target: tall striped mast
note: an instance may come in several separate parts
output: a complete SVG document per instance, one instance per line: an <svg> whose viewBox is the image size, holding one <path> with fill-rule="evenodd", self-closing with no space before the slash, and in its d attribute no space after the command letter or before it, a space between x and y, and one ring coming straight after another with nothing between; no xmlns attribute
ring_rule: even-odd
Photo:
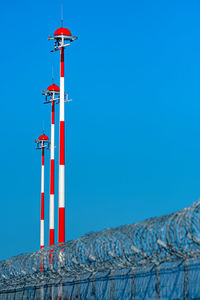
<svg viewBox="0 0 200 300"><path fill-rule="evenodd" d="M60 94L60 89L57 85L52 82L52 85L49 86L46 91L43 91L42 94L46 96L46 99L44 103L51 103L51 137L50 158L50 192L49 213L49 244L50 246L54 244L55 243L55 239L54 216L54 202L55 194L54 189L55 185L54 178L54 170L55 162L54 164L55 144L55 101L60 99L55 97Z"/></svg>
<svg viewBox="0 0 200 300"><path fill-rule="evenodd" d="M60 74L60 121L59 152L59 232L58 239L59 243L65 243L65 121L64 100L64 49L65 48L61 47L61 53Z"/></svg>
<svg viewBox="0 0 200 300"><path fill-rule="evenodd" d="M44 150L50 142L48 137L44 134L40 136L39 137L39 138L35 140L36 144L37 144L37 148L35 149L41 149L42 151L42 156L41 173L41 207L40 224L40 248L43 248L44 246Z"/></svg>
<svg viewBox="0 0 200 300"><path fill-rule="evenodd" d="M48 40L55 40L55 44L54 49L52 52L60 50L60 109L59 132L59 196L59 201L58 234L58 242L61 244L65 243L65 115L64 104L65 100L64 81L64 51L65 47L69 46L71 42L78 38L73 37L70 31L63 26L55 31L54 36L50 36ZM70 43L65 44L66 40Z"/></svg>
<svg viewBox="0 0 200 300"><path fill-rule="evenodd" d="M40 248L43 248L44 246L44 148L42 148L42 158L41 175L41 212L40 229Z"/></svg>

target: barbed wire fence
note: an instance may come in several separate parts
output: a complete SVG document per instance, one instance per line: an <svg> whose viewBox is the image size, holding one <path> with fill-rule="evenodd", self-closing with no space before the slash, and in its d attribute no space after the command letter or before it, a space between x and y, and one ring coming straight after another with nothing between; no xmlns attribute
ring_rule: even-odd
<svg viewBox="0 0 200 300"><path fill-rule="evenodd" d="M200 297L200 289L194 283L199 282L200 258L200 202L196 202L191 206L172 214L146 220L142 222L104 230L100 232L91 232L74 241L70 241L61 246L57 245L46 247L32 254L22 254L4 261L0 262L0 299L4 299L5 295L9 295L10 299L54 299L54 296L69 297L64 299L166 299L174 299L167 296L169 294L177 299L192 299L191 294Z"/></svg>

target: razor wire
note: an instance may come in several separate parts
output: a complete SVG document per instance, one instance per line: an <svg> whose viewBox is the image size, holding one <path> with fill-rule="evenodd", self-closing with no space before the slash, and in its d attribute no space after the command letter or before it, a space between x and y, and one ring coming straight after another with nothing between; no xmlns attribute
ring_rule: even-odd
<svg viewBox="0 0 200 300"><path fill-rule="evenodd" d="M91 232L74 241L70 241L62 245L57 244L50 247L46 247L38 251L31 254L22 254L0 262L0 290L29 285L39 285L47 283L58 283L67 278L80 278L80 276L87 274L91 276L98 272L111 272L115 270L126 269L151 265L157 265L168 262L200 257L200 202L196 202L191 206L172 214L149 219L139 223L121 226L116 228L111 228L98 232Z"/></svg>

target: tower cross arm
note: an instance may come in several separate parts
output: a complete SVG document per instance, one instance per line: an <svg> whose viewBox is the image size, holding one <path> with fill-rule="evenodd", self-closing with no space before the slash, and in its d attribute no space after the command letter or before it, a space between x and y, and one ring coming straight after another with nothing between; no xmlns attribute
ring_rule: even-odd
<svg viewBox="0 0 200 300"><path fill-rule="evenodd" d="M67 35L57 35L55 36L48 36L48 40L56 40L64 38L64 39L69 40L72 42L73 41L77 40L78 38L78 37Z"/></svg>

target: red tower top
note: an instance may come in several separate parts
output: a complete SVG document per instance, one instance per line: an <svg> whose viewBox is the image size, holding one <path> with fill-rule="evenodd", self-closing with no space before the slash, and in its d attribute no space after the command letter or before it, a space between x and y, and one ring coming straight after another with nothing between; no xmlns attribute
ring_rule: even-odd
<svg viewBox="0 0 200 300"><path fill-rule="evenodd" d="M61 35L72 36L71 32L69 32L71 31L66 28L60 27L62 28L57 29L54 34L54 36L59 35Z"/></svg>
<svg viewBox="0 0 200 300"><path fill-rule="evenodd" d="M47 91L54 91L59 92L60 90L59 86L55 85L57 84L54 84L50 85L47 89Z"/></svg>
<svg viewBox="0 0 200 300"><path fill-rule="evenodd" d="M62 25L62 27L58 28L55 32L53 36L48 36L49 41L50 40L55 40L54 49L50 51L53 52L60 50L65 47L69 46L71 41L72 42L78 38L74 36L73 37L69 29L65 28L64 29ZM70 42L69 43L65 44L66 41Z"/></svg>
<svg viewBox="0 0 200 300"><path fill-rule="evenodd" d="M47 135L43 134L44 135L39 136L38 140L44 141L48 141L49 139Z"/></svg>

